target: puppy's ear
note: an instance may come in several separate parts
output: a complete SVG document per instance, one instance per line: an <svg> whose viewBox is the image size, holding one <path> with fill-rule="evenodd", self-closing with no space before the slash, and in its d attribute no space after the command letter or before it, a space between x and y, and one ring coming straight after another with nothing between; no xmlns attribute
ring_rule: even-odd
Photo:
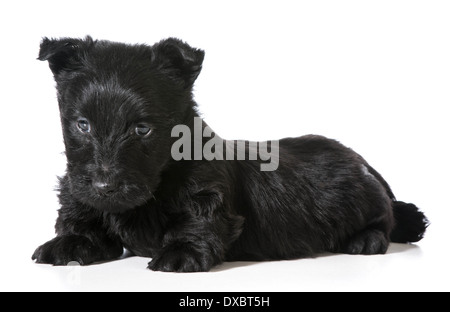
<svg viewBox="0 0 450 312"><path fill-rule="evenodd" d="M67 71L74 70L81 67L81 50L85 48L87 43L91 43L93 42L92 38L88 36L85 40L68 38L56 39L49 39L45 37L41 42L38 60L49 62L49 66L55 76L59 74L63 71Z"/></svg>
<svg viewBox="0 0 450 312"><path fill-rule="evenodd" d="M185 88L191 87L200 73L204 56L204 51L199 49L192 48L187 44L180 40L175 38L169 38L159 42L152 47L154 59L152 60L157 63L157 68L162 72L183 83Z"/></svg>

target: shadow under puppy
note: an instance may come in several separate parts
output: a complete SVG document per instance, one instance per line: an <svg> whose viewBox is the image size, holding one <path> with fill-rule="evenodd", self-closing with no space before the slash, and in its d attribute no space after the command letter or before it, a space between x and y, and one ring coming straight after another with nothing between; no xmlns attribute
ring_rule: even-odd
<svg viewBox="0 0 450 312"><path fill-rule="evenodd" d="M201 69L204 53L177 39L169 38L151 46L126 44L94 40L89 36L84 39L42 39L38 60L47 60L55 78L67 160L67 173L60 178L59 197L61 206L55 228L57 236L36 249L32 257L36 262L64 265L73 260L83 264L115 259L121 256L124 247L134 254L152 258L148 268L153 270L182 272L205 271L224 261L286 259L306 257L322 252L335 252L355 254L385 254L390 241L403 243L419 241L423 237L428 221L415 205L397 201L385 180L358 154L334 140L312 135L279 140L279 161L276 170L260 171L262 159L250 160L174 160L170 149L177 139L170 134L176 125L185 125L193 132L198 115L192 93L192 86ZM202 122L202 130L208 126Z"/></svg>

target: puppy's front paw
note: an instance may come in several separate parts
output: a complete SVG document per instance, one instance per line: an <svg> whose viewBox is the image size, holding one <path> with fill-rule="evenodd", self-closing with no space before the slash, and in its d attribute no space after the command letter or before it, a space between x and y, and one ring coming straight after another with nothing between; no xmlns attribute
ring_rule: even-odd
<svg viewBox="0 0 450 312"><path fill-rule="evenodd" d="M56 265L66 265L71 261L76 261L82 265L88 264L98 260L99 251L97 250L89 239L83 236L71 235L66 236L58 236L37 248L32 256L32 260L36 260L36 263L44 263Z"/></svg>
<svg viewBox="0 0 450 312"><path fill-rule="evenodd" d="M208 253L197 249L192 244L186 243L172 243L161 250L149 263L148 268L154 271L175 272L205 272L210 270L213 264L213 257Z"/></svg>

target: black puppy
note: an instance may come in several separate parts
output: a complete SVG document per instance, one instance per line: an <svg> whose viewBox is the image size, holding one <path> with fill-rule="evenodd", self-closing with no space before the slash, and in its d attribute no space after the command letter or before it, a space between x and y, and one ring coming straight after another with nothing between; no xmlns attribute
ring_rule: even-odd
<svg viewBox="0 0 450 312"><path fill-rule="evenodd" d="M183 145L180 150L186 157L180 160L173 157L174 145L178 139L172 131L178 124L194 132L198 115L192 93L192 86L201 70L204 52L171 37L152 46L115 43L87 38L83 39L64 38L59 40L43 39L38 59L48 61L55 78L67 159L67 173L60 180L59 198L61 206L56 224L56 237L36 249L32 257L36 262L64 265L73 260L85 265L90 263L118 258L125 248L135 255L153 258L148 267L153 270L186 272L205 271L224 261L286 259L306 257L322 252L334 252L356 254L384 254L390 242L416 242L423 237L428 221L415 205L397 201L387 183L361 156L336 141L313 135L279 140L277 148L279 158L275 169L262 171L260 166L267 160L260 156L238 160L209 160ZM191 139L188 143L205 148L205 139ZM244 145L245 156L251 153L250 142ZM235 157L239 151L237 147L232 153ZM200 131L208 127L203 122Z"/></svg>

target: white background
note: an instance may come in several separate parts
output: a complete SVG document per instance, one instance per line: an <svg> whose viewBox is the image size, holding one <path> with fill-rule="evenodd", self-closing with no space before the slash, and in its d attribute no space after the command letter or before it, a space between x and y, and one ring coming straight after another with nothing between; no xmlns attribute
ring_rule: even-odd
<svg viewBox="0 0 450 312"><path fill-rule="evenodd" d="M1 68L0 118L0 196L0 290L98 290L205 291L390 290L450 290L449 250L450 226L449 200L450 150L449 146L450 62L450 6L448 1L194 1L41 1L0 1ZM178 37L206 51L203 70L195 85L195 96L204 118L214 130L226 139L264 140L315 133L338 139L365 157L389 182L399 200L416 203L432 221L425 239L416 245L393 244L386 255L372 256L324 255L316 258L291 261L225 263L208 273L182 274L152 272L145 269L149 259L136 257L88 267L56 267L34 264L30 258L35 248L53 237L58 205L55 191L56 177L64 172L63 146L53 79L47 63L36 61L41 37L83 37L88 34L98 39L151 44L169 36Z"/></svg>

